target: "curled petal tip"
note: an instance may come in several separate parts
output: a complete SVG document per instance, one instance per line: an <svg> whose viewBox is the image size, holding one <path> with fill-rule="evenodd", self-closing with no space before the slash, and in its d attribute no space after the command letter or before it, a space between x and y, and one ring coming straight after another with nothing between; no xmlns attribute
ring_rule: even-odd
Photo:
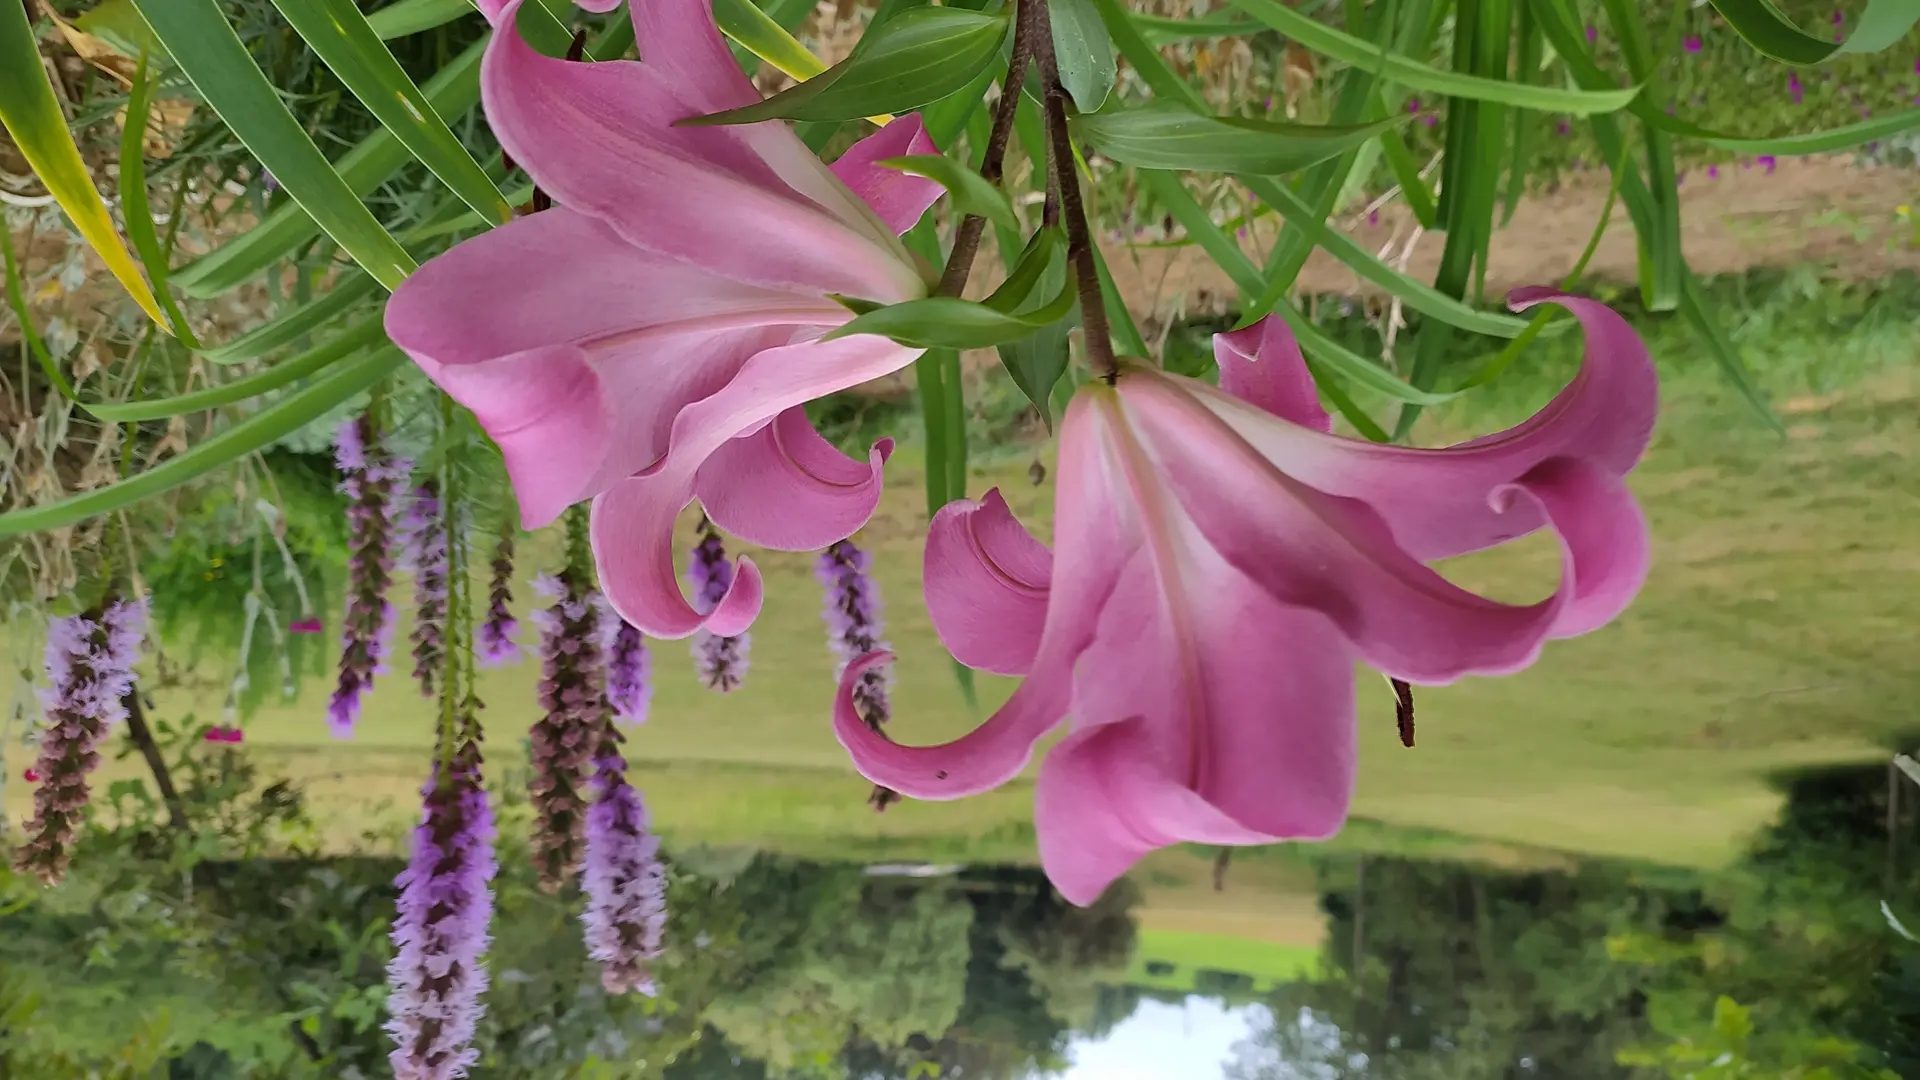
<svg viewBox="0 0 1920 1080"><path fill-rule="evenodd" d="M734 577L725 597L704 620L702 628L719 637L733 637L744 633L748 630L760 611L764 597L763 580L756 566L750 557L744 555L737 557Z"/></svg>
<svg viewBox="0 0 1920 1080"><path fill-rule="evenodd" d="M1543 302L1550 302L1558 298L1571 295L1556 287L1546 285L1519 286L1509 292L1507 302L1509 308L1515 311L1522 311Z"/></svg>

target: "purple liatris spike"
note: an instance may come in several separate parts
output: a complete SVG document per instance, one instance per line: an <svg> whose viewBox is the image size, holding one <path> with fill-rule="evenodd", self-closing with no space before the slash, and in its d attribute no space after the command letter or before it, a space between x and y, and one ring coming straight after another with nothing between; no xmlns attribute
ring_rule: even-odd
<svg viewBox="0 0 1920 1080"><path fill-rule="evenodd" d="M36 764L29 772L39 782L34 794L34 814L25 827L26 843L12 855L13 868L50 885L62 880L70 864L79 825L84 822L90 797L90 775L99 763L99 745L109 729L127 715L125 700L135 680L133 667L146 622L146 601L138 599L112 601L101 614L57 617L49 622L43 660L48 684L39 693L45 717Z"/></svg>
<svg viewBox="0 0 1920 1080"><path fill-rule="evenodd" d="M448 610L448 535L441 501L434 486L430 483L414 488L402 525L406 566L414 576L415 621L411 634L414 675L423 696L433 697L436 676L445 664L445 635Z"/></svg>
<svg viewBox="0 0 1920 1080"><path fill-rule="evenodd" d="M472 1043L489 977L480 961L488 946L493 900L490 883L496 871L494 822L480 774L478 750L469 741L457 755L449 775L442 777L439 765L425 787L421 823L415 828L409 865L395 880L401 891L392 931L395 955L388 968L390 987L386 1030L397 1046L388 1057L396 1080L449 1080L465 1076L480 1054Z"/></svg>
<svg viewBox="0 0 1920 1080"><path fill-rule="evenodd" d="M1686 53L1691 54L1696 54L1702 51L1703 45L1702 39L1696 36L1687 36L1683 42L1683 48Z"/></svg>
<svg viewBox="0 0 1920 1080"><path fill-rule="evenodd" d="M515 639L519 623L511 613L514 542L511 535L502 534L490 565L492 573L486 617L476 631L478 664L482 667L498 667L519 662L522 653Z"/></svg>
<svg viewBox="0 0 1920 1080"><path fill-rule="evenodd" d="M750 633L722 638L703 630L693 634L691 647L699 680L706 688L727 694L740 686L747 669ZM701 538L693 549L688 578L694 592L693 606L703 614L712 611L726 595L733 581L734 566L718 533L709 522L703 521L700 528Z"/></svg>
<svg viewBox="0 0 1920 1080"><path fill-rule="evenodd" d="M652 691L650 681L651 658L642 632L607 608L601 616L614 629L607 646L608 652L606 683L606 695L615 719L623 723L637 725L646 721Z"/></svg>
<svg viewBox="0 0 1920 1080"><path fill-rule="evenodd" d="M1755 158L1756 163L1760 164L1768 175L1772 175L1777 167L1777 158L1773 155L1760 155Z"/></svg>
<svg viewBox="0 0 1920 1080"><path fill-rule="evenodd" d="M608 725L596 758L597 800L588 813L584 888L586 902L582 917L588 954L602 965L602 986L610 993L638 992L651 997L657 992L648 964L660 955L666 919L666 875L658 859L659 841L648 830L648 819L640 792L626 781L626 764L619 752L619 734Z"/></svg>
<svg viewBox="0 0 1920 1080"><path fill-rule="evenodd" d="M393 610L386 597L393 573L395 490L411 470L410 462L389 457L379 442L371 417L365 414L342 423L335 436L336 462L343 475L338 489L348 498L348 588L342 627L342 645L337 685L329 705L329 726L335 737L351 738L363 698L376 674L382 670L394 625Z"/></svg>
<svg viewBox="0 0 1920 1080"><path fill-rule="evenodd" d="M1796 73L1789 72L1789 89L1794 104L1802 104L1804 99L1804 89Z"/></svg>
<svg viewBox="0 0 1920 1080"><path fill-rule="evenodd" d="M551 606L534 612L532 618L540 632L543 669L538 695L544 714L530 730L531 758L530 795L536 818L530 846L542 889L553 893L574 877L580 865L585 812L587 772L605 713L599 598L580 572L568 570L560 576L542 575L535 582L535 592L553 602Z"/></svg>
<svg viewBox="0 0 1920 1080"><path fill-rule="evenodd" d="M835 682L851 661L866 653L890 648L882 636L884 632L878 590L868 573L872 557L849 540L841 540L823 550L816 563L816 577L825 589L824 618L827 626L829 647L836 659ZM852 690L854 702L863 720L877 731L890 717L887 667L883 665L869 669Z"/></svg>

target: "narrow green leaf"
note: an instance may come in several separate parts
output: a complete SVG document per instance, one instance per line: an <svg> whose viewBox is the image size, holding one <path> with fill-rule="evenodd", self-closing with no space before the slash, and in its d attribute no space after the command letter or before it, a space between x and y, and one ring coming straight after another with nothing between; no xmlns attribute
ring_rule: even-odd
<svg viewBox="0 0 1920 1080"><path fill-rule="evenodd" d="M229 405L275 390L320 371L359 350L385 339L381 319L375 318L356 325L322 345L256 373L219 385L173 397L140 399L115 403L80 403L81 407L99 419L110 422L131 422L167 417Z"/></svg>
<svg viewBox="0 0 1920 1080"><path fill-rule="evenodd" d="M1091 114L1102 106L1112 90L1117 74L1117 66L1112 41L1092 0L1049 0L1047 7L1061 82L1080 113Z"/></svg>
<svg viewBox="0 0 1920 1080"><path fill-rule="evenodd" d="M1633 112L1643 122L1676 136L1701 140L1715 146L1740 153L1791 156L1825 153L1846 149L1920 128L1920 108L1907 109L1827 130L1761 138L1747 137L1716 132L1667 115L1661 110L1641 109L1637 102Z"/></svg>
<svg viewBox="0 0 1920 1080"><path fill-rule="evenodd" d="M166 319L118 233L69 130L67 121L45 73L25 5L9 0L0 3L0 121L29 166L65 212L83 238L132 297L155 323L166 328Z"/></svg>
<svg viewBox="0 0 1920 1080"><path fill-rule="evenodd" d="M983 14L962 9L925 7L910 10L867 33L846 60L803 82L753 105L681 121L689 125L743 124L771 119L842 120L909 111L965 88L996 55L1009 23L1005 14Z"/></svg>
<svg viewBox="0 0 1920 1080"><path fill-rule="evenodd" d="M1420 168L1400 132L1391 129L1381 134L1380 143L1384 157L1401 190L1402 196L1419 225L1424 229L1431 230L1436 226L1436 208L1432 190L1420 175Z"/></svg>
<svg viewBox="0 0 1920 1080"><path fill-rule="evenodd" d="M14 313L26 350L32 354L53 387L67 400L77 400L77 394L35 327L24 292L22 270L12 245L11 227L0 214L0 269L3 273L7 303Z"/></svg>
<svg viewBox="0 0 1920 1080"><path fill-rule="evenodd" d="M1522 110L1515 110L1512 119L1511 154L1501 219L1502 229L1511 222L1526 186L1531 164L1531 145L1539 119ZM1517 7L1517 34L1520 48L1514 64L1516 81L1531 83L1539 79L1544 36L1534 17L1531 5L1524 0L1519 0Z"/></svg>
<svg viewBox="0 0 1920 1080"><path fill-rule="evenodd" d="M1225 15L1191 19L1171 18L1135 12L1129 16L1142 35L1154 45L1167 45L1198 38L1237 36L1249 36L1267 31L1267 27L1258 21L1237 15Z"/></svg>
<svg viewBox="0 0 1920 1080"><path fill-rule="evenodd" d="M405 355L396 349L381 349L339 368L303 391L285 398L157 466L106 487L68 497L57 502L0 514L0 537L61 527L159 495L268 445L307 424L387 376L405 362Z"/></svg>
<svg viewBox="0 0 1920 1080"><path fill-rule="evenodd" d="M1513 337L1525 330L1526 321L1504 313L1481 311L1393 268L1345 234L1326 226L1322 218L1284 185L1275 185L1263 199L1290 223L1301 229L1311 242L1323 248L1360 277L1386 290L1413 310L1466 331L1500 337Z"/></svg>
<svg viewBox="0 0 1920 1080"><path fill-rule="evenodd" d="M1265 285L1260 271L1204 211L1174 175L1143 169L1139 174L1141 181L1235 282L1243 297L1261 292ZM1451 399L1455 394L1435 394L1411 387L1381 366L1362 357L1327 336L1282 299L1272 309L1293 330L1303 349L1327 369L1398 401L1416 404L1432 404Z"/></svg>
<svg viewBox="0 0 1920 1080"><path fill-rule="evenodd" d="M232 364L256 359L274 350L288 345L326 325L375 292L377 287L371 278L359 272L347 272L318 298L308 303L291 307L275 318L226 344L203 350L200 355L211 363Z"/></svg>
<svg viewBox="0 0 1920 1080"><path fill-rule="evenodd" d="M1012 342L1064 317L1076 299L1073 288L1063 287L1049 303L1027 314L1009 314L979 303L953 297L932 297L889 305L856 317L820 338L824 341L860 334L877 334L911 347L958 349L984 348Z"/></svg>
<svg viewBox="0 0 1920 1080"><path fill-rule="evenodd" d="M129 0L103 0L79 14L73 21L76 28L100 39L125 57L135 58L145 55L152 58L170 60L167 52Z"/></svg>
<svg viewBox="0 0 1920 1080"><path fill-rule="evenodd" d="M982 216L997 225L1016 230L1020 229L1020 222L1004 192L972 169L952 159L936 154L898 157L880 160L875 164L934 180L948 191L955 212Z"/></svg>
<svg viewBox="0 0 1920 1080"><path fill-rule="evenodd" d="M1173 101L1156 101L1140 107L1077 117L1071 121L1076 135L1109 158L1135 167L1268 175L1293 172L1352 149L1404 121L1399 116L1362 125L1332 126L1290 124L1239 118L1200 115Z"/></svg>
<svg viewBox="0 0 1920 1080"><path fill-rule="evenodd" d="M1150 350L1126 306L1097 243L1093 249L1103 302L1109 318L1110 334L1120 354L1144 358L1148 357Z"/></svg>
<svg viewBox="0 0 1920 1080"><path fill-rule="evenodd" d="M366 20L382 40L389 40L440 27L477 11L470 0L400 0L366 16Z"/></svg>
<svg viewBox="0 0 1920 1080"><path fill-rule="evenodd" d="M1557 87L1527 85L1434 68L1352 36L1295 11L1276 0L1228 0L1233 5L1307 48L1376 73L1386 80L1431 93L1486 101L1522 108L1579 115L1617 111L1627 105L1639 92L1640 86L1605 90L1576 90Z"/></svg>
<svg viewBox="0 0 1920 1080"><path fill-rule="evenodd" d="M1047 227L1036 232L1023 249L1002 284L982 302L999 311L1011 312L1043 305L1028 302L1035 289L1040 287L1048 269L1064 246L1064 235L1058 227ZM1057 295L1060 285L1056 284L1041 295L1049 299Z"/></svg>
<svg viewBox="0 0 1920 1080"><path fill-rule="evenodd" d="M198 342L170 290L168 260L156 233L148 196L145 163L145 135L149 123L152 85L149 78L147 57L143 54L139 60L130 90L122 136L119 177L123 221L130 239L144 266L153 291L164 310L173 335L189 348L198 348Z"/></svg>
<svg viewBox="0 0 1920 1080"><path fill-rule="evenodd" d="M712 7L717 27L729 38L763 61L790 77L803 82L814 78L827 70L826 66L764 10L749 0L714 0Z"/></svg>
<svg viewBox="0 0 1920 1080"><path fill-rule="evenodd" d="M1071 310L1060 319L1036 329L1024 337L995 347L1003 365L1049 427L1053 424L1051 402L1054 386L1066 369L1069 359L1069 334L1076 321ZM1036 306L1037 298L1055 297L1068 286L1068 263L1065 246L1057 237L1057 230L1043 230L1036 240L1052 231L1056 236L1029 252L1014 273L1019 273L1033 263L1040 264L1034 283L1027 291L1034 298L1009 310L1022 314Z"/></svg>
<svg viewBox="0 0 1920 1080"><path fill-rule="evenodd" d="M313 51L366 107L426 167L469 206L496 224L511 220L512 211L497 188L402 68L352 0L274 0L275 5Z"/></svg>
<svg viewBox="0 0 1920 1080"><path fill-rule="evenodd" d="M1815 65L1838 56L1882 51L1899 42L1920 18L1920 4L1909 0L1870 0L1856 23L1852 35L1837 43L1803 31L1769 0L1711 0L1714 9L1755 49L1775 59L1797 65Z"/></svg>
<svg viewBox="0 0 1920 1080"><path fill-rule="evenodd" d="M1695 274L1683 264L1678 309L1681 315L1709 347L1709 352L1728 380L1761 418L1777 432L1784 434L1785 426L1771 405L1765 393L1755 381L1740 352L1713 311Z"/></svg>
<svg viewBox="0 0 1920 1080"><path fill-rule="evenodd" d="M342 249L388 289L398 286L417 264L360 201L357 194L324 157L250 57L215 0L135 0L140 11L200 93L233 132L275 176L283 188Z"/></svg>

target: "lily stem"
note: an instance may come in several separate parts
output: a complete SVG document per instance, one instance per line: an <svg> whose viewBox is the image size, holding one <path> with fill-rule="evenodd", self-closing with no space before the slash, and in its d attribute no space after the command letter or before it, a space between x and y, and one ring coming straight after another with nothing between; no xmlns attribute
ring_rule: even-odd
<svg viewBox="0 0 1920 1080"><path fill-rule="evenodd" d="M1009 67L996 108L982 160L981 176L996 187L1002 182L1005 157L1013 128L1022 83L1033 52L1032 9L1038 8L1044 14L1044 0L1019 0L1015 15ZM957 297L963 293L980 245L987 219L977 215L965 215L957 229L953 246L935 295Z"/></svg>
<svg viewBox="0 0 1920 1080"><path fill-rule="evenodd" d="M1088 225L1067 124L1067 105L1070 99L1060 78L1047 10L1042 6L1031 27L1040 77L1045 90L1045 115L1051 168L1059 193L1060 206L1067 230L1068 258L1074 273L1080 304L1084 339L1090 369L1110 385L1118 379L1118 364L1113 352L1090 229Z"/></svg>

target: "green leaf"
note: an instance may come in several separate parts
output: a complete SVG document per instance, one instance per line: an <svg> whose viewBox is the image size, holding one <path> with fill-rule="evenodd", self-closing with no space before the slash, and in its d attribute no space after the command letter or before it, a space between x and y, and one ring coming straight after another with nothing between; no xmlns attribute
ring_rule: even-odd
<svg viewBox="0 0 1920 1080"><path fill-rule="evenodd" d="M1005 14L984 14L963 9L926 7L908 11L866 34L847 59L814 77L754 105L679 121L689 125L743 124L771 119L834 121L909 111L944 97L969 84L996 55L1009 23Z"/></svg>
<svg viewBox="0 0 1920 1080"><path fill-rule="evenodd" d="M384 228L324 157L250 57L215 0L135 0L140 11L206 101L287 192L340 247L386 288L395 288L416 266L414 260Z"/></svg>
<svg viewBox="0 0 1920 1080"><path fill-rule="evenodd" d="M1735 388L1762 419L1778 432L1784 434L1785 426L1773 409L1764 391L1758 386L1739 351L1714 313L1695 274L1683 262L1678 310L1709 348L1709 353Z"/></svg>
<svg viewBox="0 0 1920 1080"><path fill-rule="evenodd" d="M88 244L146 314L164 328L168 325L155 297L119 235L68 128L67 121L45 73L24 4L0 1L0 121L31 169L56 200Z"/></svg>
<svg viewBox="0 0 1920 1080"><path fill-rule="evenodd" d="M1256 21L1235 14L1192 19L1168 18L1134 11L1129 17L1143 37L1156 45L1165 45L1202 37L1248 36L1266 31L1267 27Z"/></svg>
<svg viewBox="0 0 1920 1080"><path fill-rule="evenodd" d="M1420 168L1400 132L1392 130L1382 133L1380 141L1384 157L1409 208L1422 229L1433 230L1436 225L1436 209L1433 194L1427 183L1420 175Z"/></svg>
<svg viewBox="0 0 1920 1080"><path fill-rule="evenodd" d="M512 211L492 181L469 154L419 88L415 86L352 0L274 0L275 6L313 50L386 129L392 132L409 151L465 203L496 225L511 220Z"/></svg>
<svg viewBox="0 0 1920 1080"><path fill-rule="evenodd" d="M397 349L380 349L333 372L301 392L285 398L157 466L106 487L68 497L57 502L0 514L0 537L65 526L124 507L182 485L284 437L381 380L406 361Z"/></svg>
<svg viewBox="0 0 1920 1080"><path fill-rule="evenodd" d="M123 219L129 237L145 268L154 293L165 311L172 334L189 348L198 349L198 342L170 290L168 259L156 233L148 196L145 163L145 134L149 123L152 85L149 78L147 57L142 54L130 89L122 135L119 182Z"/></svg>
<svg viewBox="0 0 1920 1080"><path fill-rule="evenodd" d="M1640 92L1640 86L1603 90L1579 90L1522 84L1434 68L1349 35L1291 9L1276 0L1228 0L1232 4L1287 37L1312 50L1373 72L1383 79L1423 91L1453 97L1480 100L1522 108L1579 115L1617 111L1627 105Z"/></svg>
<svg viewBox="0 0 1920 1080"><path fill-rule="evenodd" d="M982 216L997 225L1016 230L1020 229L1020 222L1004 192L972 169L938 153L890 158L877 161L878 165L934 180L947 190L951 198L953 209L960 213Z"/></svg>
<svg viewBox="0 0 1920 1080"><path fill-rule="evenodd" d="M826 66L764 10L749 0L714 0L712 7L715 20L721 32L757 57L792 78L802 81L810 80L827 70Z"/></svg>
<svg viewBox="0 0 1920 1080"><path fill-rule="evenodd" d="M1358 355L1324 334L1281 297L1272 309L1294 332L1304 350L1322 365L1314 370L1323 375L1329 370L1396 400L1421 405L1439 403L1458 395L1430 393L1410 386L1379 365ZM1231 239L1215 225L1174 175L1143 169L1139 174L1142 182L1234 281L1244 297L1257 294L1265 287L1261 273Z"/></svg>
<svg viewBox="0 0 1920 1080"><path fill-rule="evenodd" d="M100 39L122 55L129 58L147 57L170 59L165 49L134 7L131 0L103 0L80 14L73 21L76 28Z"/></svg>
<svg viewBox="0 0 1920 1080"><path fill-rule="evenodd" d="M469 14L478 14L470 0L400 0L366 16L366 20L382 40L389 40L440 27Z"/></svg>
<svg viewBox="0 0 1920 1080"><path fill-rule="evenodd" d="M1735 31L1757 50L1777 60L1796 65L1815 65L1841 55L1879 52L1899 42L1920 18L1920 5L1911 0L1871 0L1856 22L1853 33L1838 43L1804 32L1769 0L1712 0L1712 5Z"/></svg>
<svg viewBox="0 0 1920 1080"><path fill-rule="evenodd" d="M988 306L1004 312L1012 312L1044 306L1027 302L1035 289L1040 286L1056 254L1064 245L1064 235L1058 227L1047 227L1037 232L1028 242L1001 285L983 301ZM1050 298L1056 296L1061 285L1056 283L1042 295Z"/></svg>
<svg viewBox="0 0 1920 1080"><path fill-rule="evenodd" d="M1074 304L1076 292L1070 287L1063 287L1049 304L1023 315L1008 314L980 303L953 297L932 297L889 305L859 316L824 335L822 341L860 334L877 334L911 347L958 349L986 348L1014 341L1064 317Z"/></svg>
<svg viewBox="0 0 1920 1080"><path fill-rule="evenodd" d="M1754 1031L1748 1010L1729 997L1721 994L1716 1000L1713 1012L1713 1029L1716 1034L1731 1043L1741 1043Z"/></svg>
<svg viewBox="0 0 1920 1080"><path fill-rule="evenodd" d="M1069 359L1069 334L1077 321L1070 309L1062 318L1037 329L1017 340L996 346L1000 360L1016 384L1032 403L1045 423L1052 428L1051 398L1054 386L1066 369ZM1038 297L1055 297L1068 286L1068 262L1064 243L1060 241L1057 230L1042 230L1008 282L1032 265L1038 266L1033 282L1025 291ZM1024 314L1035 305L1031 301L1010 308L1017 314Z"/></svg>
<svg viewBox="0 0 1920 1080"><path fill-rule="evenodd" d="M80 403L81 407L99 419L110 422L132 422L166 417L233 404L274 390L319 371L365 347L384 340L382 320L375 318L350 328L326 343L259 372L219 385L173 397L140 399L116 403Z"/></svg>
<svg viewBox="0 0 1920 1080"><path fill-rule="evenodd" d="M1745 154L1765 154L1791 156L1824 153L1845 149L1920 128L1920 107L1877 116L1863 121L1826 130L1762 138L1747 137L1716 132L1667 115L1662 110L1642 109L1637 102L1633 112L1644 122L1675 136L1697 139L1718 147Z"/></svg>
<svg viewBox="0 0 1920 1080"><path fill-rule="evenodd" d="M52 386L67 400L77 400L76 392L36 329L24 294L22 269L14 251L11 238L11 228L4 216L0 214L0 270L4 275L4 287L7 303L13 312L27 351L33 355Z"/></svg>
<svg viewBox="0 0 1920 1080"><path fill-rule="evenodd" d="M1137 325L1127 309L1098 244L1094 244L1093 251L1103 302L1109 317L1110 334L1120 354L1145 358L1150 351Z"/></svg>
<svg viewBox="0 0 1920 1080"><path fill-rule="evenodd" d="M1264 193L1264 201L1305 234L1309 241L1324 249L1357 275L1398 297L1406 306L1429 317L1470 332L1510 338L1524 331L1527 321L1505 313L1481 311L1390 266L1342 232L1331 228L1298 196L1283 185L1275 185Z"/></svg>
<svg viewBox="0 0 1920 1080"><path fill-rule="evenodd" d="M1146 168L1270 175L1296 171L1350 150L1404 121L1400 116L1365 124L1336 126L1304 125L1237 118L1200 115L1175 102L1157 101L1140 107L1074 118L1071 122L1076 135L1104 155L1123 164Z"/></svg>
<svg viewBox="0 0 1920 1080"><path fill-rule="evenodd" d="M1089 114L1099 109L1109 96L1117 75L1117 65L1112 42L1098 11L1089 0L1049 0L1047 6L1061 83L1073 100L1080 113Z"/></svg>
<svg viewBox="0 0 1920 1080"><path fill-rule="evenodd" d="M376 291L376 284L369 276L356 272L348 272L335 281L318 299L290 308L275 318L224 345L202 350L201 356L213 364L232 364L252 360L289 344L327 324Z"/></svg>

